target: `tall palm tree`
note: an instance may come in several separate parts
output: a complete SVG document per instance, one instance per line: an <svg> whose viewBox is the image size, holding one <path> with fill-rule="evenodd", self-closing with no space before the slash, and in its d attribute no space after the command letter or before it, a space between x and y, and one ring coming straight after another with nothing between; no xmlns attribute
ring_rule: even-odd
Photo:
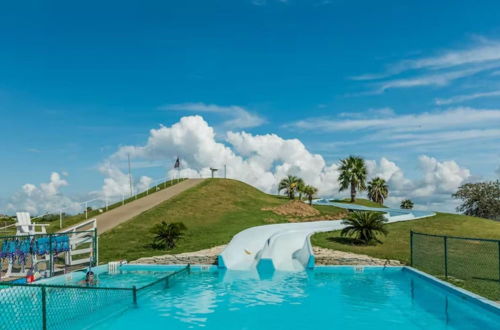
<svg viewBox="0 0 500 330"><path fill-rule="evenodd" d="M317 188L310 185L307 185L303 187L303 192L306 196L309 202L309 205L312 205L312 201L314 197L314 196L318 191L318 189Z"/></svg>
<svg viewBox="0 0 500 330"><path fill-rule="evenodd" d="M356 192L366 190L367 169L363 158L354 156L349 156L348 158L341 160L340 165L340 174L338 180L340 183L340 187L339 191L347 190L350 186L351 194L351 202L355 202Z"/></svg>
<svg viewBox="0 0 500 330"><path fill-rule="evenodd" d="M285 192L288 196L290 200L295 198L295 194L298 189L298 187L304 184L303 180L302 179L295 176L289 175L288 176L280 181L279 186L279 191L285 190Z"/></svg>
<svg viewBox="0 0 500 330"><path fill-rule="evenodd" d="M401 201L400 208L403 209L412 209L414 205L412 201L408 199Z"/></svg>
<svg viewBox="0 0 500 330"><path fill-rule="evenodd" d="M376 212L351 212L346 220L341 221L343 225L347 225L341 230L341 236L353 236L360 241L365 244L375 241L381 243L381 242L376 236L377 233L387 235L388 232L384 225L387 220L382 213Z"/></svg>
<svg viewBox="0 0 500 330"><path fill-rule="evenodd" d="M377 177L373 179L368 183L368 198L374 202L381 204L383 204L385 198L387 198L389 192L388 190L388 186L385 180L379 177Z"/></svg>

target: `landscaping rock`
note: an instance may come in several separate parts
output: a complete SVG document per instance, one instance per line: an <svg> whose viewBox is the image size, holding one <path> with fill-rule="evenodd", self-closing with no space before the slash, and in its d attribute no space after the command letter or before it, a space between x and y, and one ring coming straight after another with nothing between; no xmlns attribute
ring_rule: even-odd
<svg viewBox="0 0 500 330"><path fill-rule="evenodd" d="M375 265L398 266L402 266L403 264L396 260L389 260L376 258L365 255L351 253L332 250L324 248L314 247L313 249L316 261L316 265ZM141 258L130 263L132 264L205 264L212 265L217 264L217 257L224 249L227 245L223 245L212 248L199 251L177 254L170 254L159 256Z"/></svg>

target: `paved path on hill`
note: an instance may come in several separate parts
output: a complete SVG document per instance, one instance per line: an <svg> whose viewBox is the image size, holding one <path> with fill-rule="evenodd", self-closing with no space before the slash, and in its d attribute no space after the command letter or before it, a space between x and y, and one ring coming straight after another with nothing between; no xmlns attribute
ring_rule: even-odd
<svg viewBox="0 0 500 330"><path fill-rule="evenodd" d="M98 233L101 234L111 229L120 224L125 222L142 213L175 196L184 191L197 185L205 179L188 179L165 189L152 193L147 196L138 199L104 213L96 217Z"/></svg>

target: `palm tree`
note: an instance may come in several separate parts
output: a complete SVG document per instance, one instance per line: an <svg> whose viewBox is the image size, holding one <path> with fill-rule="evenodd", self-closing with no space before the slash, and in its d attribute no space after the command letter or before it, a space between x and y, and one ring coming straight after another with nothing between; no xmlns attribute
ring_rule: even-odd
<svg viewBox="0 0 500 330"><path fill-rule="evenodd" d="M309 205L312 205L312 201L314 197L314 196L318 191L318 189L317 188L310 185L307 185L303 187L303 192L306 196L309 202Z"/></svg>
<svg viewBox="0 0 500 330"><path fill-rule="evenodd" d="M412 209L414 205L412 201L408 199L401 201L400 208L403 209Z"/></svg>
<svg viewBox="0 0 500 330"><path fill-rule="evenodd" d="M180 239L184 234L183 233L187 228L183 223L179 222L173 223L168 223L162 220L162 222L154 226L151 231L156 235L153 239L153 247L163 249L171 249L175 247L176 241Z"/></svg>
<svg viewBox="0 0 500 330"><path fill-rule="evenodd" d="M295 193L298 189L299 187L304 185L304 183L302 179L295 176L289 175L288 176L280 181L279 186L279 191L285 190L285 192L288 196L290 200L295 198Z"/></svg>
<svg viewBox="0 0 500 330"><path fill-rule="evenodd" d="M374 202L381 204L383 204L385 198L387 198L388 194L388 186L385 180L379 177L377 177L373 179L368 183L368 198Z"/></svg>
<svg viewBox="0 0 500 330"><path fill-rule="evenodd" d="M356 192L366 190L366 183L367 171L365 163L363 158L354 156L349 156L348 158L341 160L340 165L340 174L338 180L340 183L340 187L339 191L347 190L350 186L351 194L351 202L355 202Z"/></svg>
<svg viewBox="0 0 500 330"><path fill-rule="evenodd" d="M377 233L387 235L388 232L384 225L387 220L382 213L374 212L351 212L346 220L342 220L342 224L347 226L341 230L341 236L353 236L364 244L367 244L374 241L381 243L381 241L377 239L376 235Z"/></svg>

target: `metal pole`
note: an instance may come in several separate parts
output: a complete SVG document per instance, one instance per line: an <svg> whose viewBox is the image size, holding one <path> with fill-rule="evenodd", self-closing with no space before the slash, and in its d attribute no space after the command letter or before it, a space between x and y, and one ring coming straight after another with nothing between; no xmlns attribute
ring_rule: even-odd
<svg viewBox="0 0 500 330"><path fill-rule="evenodd" d="M97 232L97 228L94 228L93 250L93 267L97 266L98 262L98 241L97 243L98 237Z"/></svg>
<svg viewBox="0 0 500 330"><path fill-rule="evenodd" d="M500 280L500 241L498 241L498 258L499 274L499 282Z"/></svg>
<svg viewBox="0 0 500 330"><path fill-rule="evenodd" d="M52 277L53 265L52 245L52 234L49 234L49 277Z"/></svg>
<svg viewBox="0 0 500 330"><path fill-rule="evenodd" d="M131 173L130 157L130 154L127 154L128 158L128 165L129 177L130 193L131 198L133 194L132 178Z"/></svg>
<svg viewBox="0 0 500 330"><path fill-rule="evenodd" d="M448 276L448 253L447 240L447 236L444 236L444 249L445 267L445 277L447 280Z"/></svg>
<svg viewBox="0 0 500 330"><path fill-rule="evenodd" d="M224 179L227 179L227 166L228 165L224 164Z"/></svg>
<svg viewBox="0 0 500 330"><path fill-rule="evenodd" d="M41 292L42 298L41 296L42 304L42 329L45 330L47 329L47 320L46 309L47 311L46 304L46 287L42 285Z"/></svg>
<svg viewBox="0 0 500 330"><path fill-rule="evenodd" d="M124 193L122 193L122 205L124 205Z"/></svg>
<svg viewBox="0 0 500 330"><path fill-rule="evenodd" d="M85 218L88 219L88 202L85 202Z"/></svg>
<svg viewBox="0 0 500 330"><path fill-rule="evenodd" d="M410 264L413 268L413 238L414 232L412 231L410 231Z"/></svg>
<svg viewBox="0 0 500 330"><path fill-rule="evenodd" d="M106 211L108 211L108 201L106 198L105 203Z"/></svg>
<svg viewBox="0 0 500 330"><path fill-rule="evenodd" d="M59 219L60 217L59 221L60 219L59 223L60 221L59 225L60 223L60 229L62 229L62 210L60 210Z"/></svg>

